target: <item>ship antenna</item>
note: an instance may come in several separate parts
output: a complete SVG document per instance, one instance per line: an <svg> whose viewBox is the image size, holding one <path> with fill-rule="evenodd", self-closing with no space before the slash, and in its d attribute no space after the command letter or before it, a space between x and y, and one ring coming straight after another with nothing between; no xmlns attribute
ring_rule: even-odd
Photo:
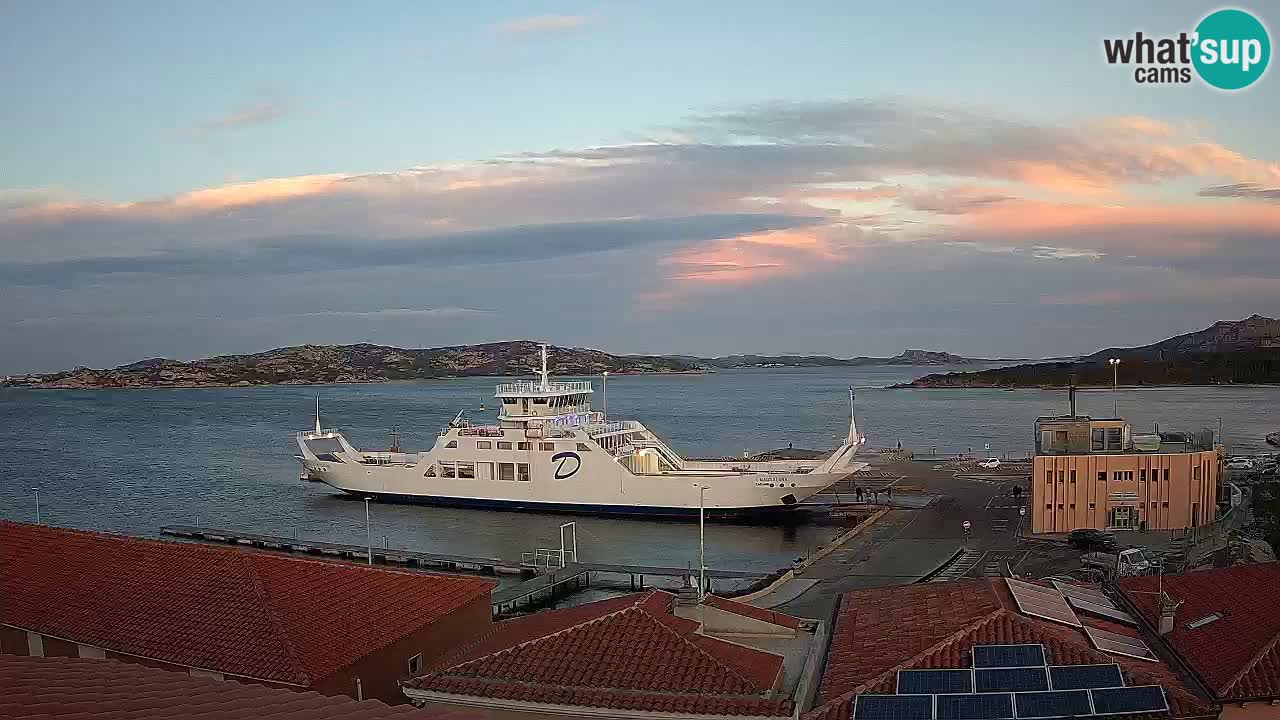
<svg viewBox="0 0 1280 720"><path fill-rule="evenodd" d="M318 393L315 399L315 432L318 436L322 431L321 427L320 408L320 399Z"/></svg>
<svg viewBox="0 0 1280 720"><path fill-rule="evenodd" d="M856 444L858 441L855 414L855 396L853 386L849 386L850 406L850 422L847 440L847 444L852 445Z"/></svg>
<svg viewBox="0 0 1280 720"><path fill-rule="evenodd" d="M540 375L541 381L540 390L543 392L549 392L549 376L547 366L547 354L548 346L545 344L541 344L541 366Z"/></svg>

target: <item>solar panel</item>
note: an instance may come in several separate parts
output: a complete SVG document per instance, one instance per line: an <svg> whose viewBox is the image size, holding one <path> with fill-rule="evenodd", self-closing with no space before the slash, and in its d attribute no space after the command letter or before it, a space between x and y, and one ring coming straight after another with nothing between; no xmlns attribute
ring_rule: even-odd
<svg viewBox="0 0 1280 720"><path fill-rule="evenodd" d="M998 720L1014 718L1013 699L1010 693L992 693L988 694L948 694L938 695L936 699L936 719L941 720Z"/></svg>
<svg viewBox="0 0 1280 720"><path fill-rule="evenodd" d="M1083 717L1092 715L1089 692L1085 690L1067 690L1065 691L1033 692L1021 692L1014 695L1017 714L1017 718L1060 718Z"/></svg>
<svg viewBox="0 0 1280 720"><path fill-rule="evenodd" d="M933 697L929 695L858 695L855 699L853 720L931 720L933 713Z"/></svg>
<svg viewBox="0 0 1280 720"><path fill-rule="evenodd" d="M1048 669L1052 686L1056 690L1067 690L1121 687L1125 685L1119 664L1095 664L1091 665L1051 666Z"/></svg>
<svg viewBox="0 0 1280 720"><path fill-rule="evenodd" d="M1110 605L1101 605L1069 595L1067 599L1071 606L1077 610L1112 619L1124 623L1137 626L1136 620L1129 614Z"/></svg>
<svg viewBox="0 0 1280 720"><path fill-rule="evenodd" d="M972 671L968 669L927 669L925 670L902 670L898 672L896 693L905 694L973 693L973 678Z"/></svg>
<svg viewBox="0 0 1280 720"><path fill-rule="evenodd" d="M975 670L975 686L978 693L995 692L1011 692L1049 690L1048 678L1045 667L1025 667Z"/></svg>
<svg viewBox="0 0 1280 720"><path fill-rule="evenodd" d="M1103 606L1115 608L1115 604L1096 586L1070 584L1057 581L1053 581L1053 586L1063 595L1069 598L1075 598Z"/></svg>
<svg viewBox="0 0 1280 720"><path fill-rule="evenodd" d="M1167 702L1161 686L1139 686L1135 687L1100 689L1089 690L1092 696L1095 715L1123 714L1141 712L1163 712L1168 710Z"/></svg>
<svg viewBox="0 0 1280 720"><path fill-rule="evenodd" d="M1105 652L1141 659L1155 661L1156 657L1149 647L1139 638L1114 633L1085 625L1084 629L1096 648Z"/></svg>
<svg viewBox="0 0 1280 720"><path fill-rule="evenodd" d="M973 650L973 664L975 668L1020 667L1042 666L1046 664L1043 645L1037 644L1013 644L1009 645L974 645Z"/></svg>
<svg viewBox="0 0 1280 720"><path fill-rule="evenodd" d="M1006 579L1007 585L1019 607L1020 611L1028 615L1039 617L1075 627L1080 627L1081 623L1061 593L1055 589L1030 584L1012 579Z"/></svg>

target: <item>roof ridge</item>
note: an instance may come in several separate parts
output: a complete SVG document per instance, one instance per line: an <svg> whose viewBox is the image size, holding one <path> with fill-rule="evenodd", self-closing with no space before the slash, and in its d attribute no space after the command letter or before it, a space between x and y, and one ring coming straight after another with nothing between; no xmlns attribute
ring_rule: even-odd
<svg viewBox="0 0 1280 720"><path fill-rule="evenodd" d="M1265 657L1274 651L1280 643L1280 633L1276 633L1269 642L1262 647L1253 657L1250 661L1243 666L1237 673L1233 675L1229 682L1221 688L1217 689L1220 695L1225 695L1228 690L1233 687Z"/></svg>
<svg viewBox="0 0 1280 720"><path fill-rule="evenodd" d="M286 631L284 620L277 611L272 598L259 578L256 566L250 553L236 552L236 560L244 570L256 598L260 600L274 636L286 654L292 669L295 673L295 681L308 684L313 680L308 669L302 662L292 636Z"/></svg>
<svg viewBox="0 0 1280 720"><path fill-rule="evenodd" d="M656 617L645 607L638 605L634 609L638 610L648 618L650 622L662 628L667 632L679 639L686 646L691 648L707 658L717 666L727 672L733 677L744 683L748 687L755 688L756 684L751 680L723 662L705 649L690 640L684 635L679 633ZM698 623L700 629L702 624Z"/></svg>
<svg viewBox="0 0 1280 720"><path fill-rule="evenodd" d="M429 674L443 674L454 668L461 668L484 659L500 655L559 635L615 616L638 607L642 602L646 601L660 590L652 589L637 595L636 601L612 611L593 617L565 627L551 633L542 635L498 649L468 660L451 665L444 665L437 670ZM496 623L494 629L475 641L451 655L456 657L465 653L467 649L476 647L499 632Z"/></svg>

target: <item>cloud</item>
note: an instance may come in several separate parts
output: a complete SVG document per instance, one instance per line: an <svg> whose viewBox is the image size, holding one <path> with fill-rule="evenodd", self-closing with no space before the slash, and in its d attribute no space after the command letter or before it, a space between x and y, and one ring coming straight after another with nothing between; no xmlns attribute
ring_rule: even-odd
<svg viewBox="0 0 1280 720"><path fill-rule="evenodd" d="M588 21L587 16L577 15L544 14L505 21L495 26L494 30L497 34L510 36L521 35L529 35L578 29L586 25Z"/></svg>
<svg viewBox="0 0 1280 720"><path fill-rule="evenodd" d="M1234 183L1234 184L1210 186L1202 189L1198 192L1198 196L1207 197L1241 198L1280 201L1280 187L1264 187L1256 183Z"/></svg>
<svg viewBox="0 0 1280 720"><path fill-rule="evenodd" d="M195 136L203 137L214 133L268 124L279 120L295 109L292 103L282 98L272 98L243 103L221 114L210 117L194 125L190 129Z"/></svg>

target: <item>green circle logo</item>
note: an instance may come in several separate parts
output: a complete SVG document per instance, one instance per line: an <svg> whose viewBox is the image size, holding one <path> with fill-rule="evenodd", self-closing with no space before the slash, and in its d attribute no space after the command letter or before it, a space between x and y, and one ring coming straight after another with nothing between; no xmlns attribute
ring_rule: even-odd
<svg viewBox="0 0 1280 720"><path fill-rule="evenodd" d="M1196 27L1196 44L1192 60L1199 75L1208 84L1221 90L1239 90L1252 84L1264 74L1270 58L1270 40L1265 26L1250 13L1236 9L1222 9L1209 14Z"/></svg>

